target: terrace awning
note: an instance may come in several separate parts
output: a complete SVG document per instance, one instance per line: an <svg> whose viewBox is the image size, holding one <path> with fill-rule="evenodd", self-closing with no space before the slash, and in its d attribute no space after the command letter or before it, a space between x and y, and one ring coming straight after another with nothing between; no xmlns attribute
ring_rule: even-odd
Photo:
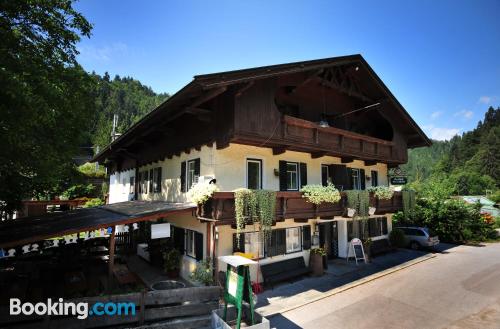
<svg viewBox="0 0 500 329"><path fill-rule="evenodd" d="M189 212L197 208L191 203L174 203L159 201L128 201L94 208L78 209L69 211L22 218L6 221L0 224L0 248L13 247L32 243L46 239L82 232L95 230L120 225L144 221L152 221L169 216L176 213L185 212Z"/></svg>

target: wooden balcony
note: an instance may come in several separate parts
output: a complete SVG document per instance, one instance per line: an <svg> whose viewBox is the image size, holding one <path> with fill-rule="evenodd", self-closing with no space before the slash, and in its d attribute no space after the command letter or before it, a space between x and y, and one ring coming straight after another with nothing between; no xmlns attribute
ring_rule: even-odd
<svg viewBox="0 0 500 329"><path fill-rule="evenodd" d="M343 216L346 212L346 197L345 193L341 193L341 200L336 203L327 203L317 206L306 201L301 192L277 192L276 209L276 221L284 221L285 218L292 218L298 222L306 221L312 218L318 218L327 219L336 216ZM213 196L203 207L199 207L197 211L198 218L202 220L215 220L222 224L234 224L235 211L234 192L216 192ZM401 192L395 192L391 200L379 200L370 193L370 206L376 207L376 214L392 213L397 211L402 210L402 197Z"/></svg>

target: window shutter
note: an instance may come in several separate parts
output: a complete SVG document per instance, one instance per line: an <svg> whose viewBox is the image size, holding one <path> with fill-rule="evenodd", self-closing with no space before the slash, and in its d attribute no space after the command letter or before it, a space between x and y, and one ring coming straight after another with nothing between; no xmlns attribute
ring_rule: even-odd
<svg viewBox="0 0 500 329"><path fill-rule="evenodd" d="M286 191L287 189L287 165L286 161L279 161L279 181L280 191Z"/></svg>
<svg viewBox="0 0 500 329"><path fill-rule="evenodd" d="M194 166L196 167L194 169L195 173L194 171L195 176L200 176L200 158L198 158L194 160L195 164Z"/></svg>
<svg viewBox="0 0 500 329"><path fill-rule="evenodd" d="M279 230L272 230L271 233L271 237L267 243L266 249L267 251L267 256L270 257L274 256L278 254L277 251L276 247L277 245L277 231Z"/></svg>
<svg viewBox="0 0 500 329"><path fill-rule="evenodd" d="M353 181L352 168L346 168L347 173L346 188L344 189L349 190L353 189L354 182Z"/></svg>
<svg viewBox="0 0 500 329"><path fill-rule="evenodd" d="M278 255L282 255L286 253L286 230L284 229L275 230L277 231L277 253Z"/></svg>
<svg viewBox="0 0 500 329"><path fill-rule="evenodd" d="M366 179L365 175L365 171L364 169L360 169L360 174L361 190L365 190L366 188L366 184L365 179Z"/></svg>
<svg viewBox="0 0 500 329"><path fill-rule="evenodd" d="M154 183L154 171L152 168L149 172L149 193L154 193L153 186L154 186L153 181Z"/></svg>
<svg viewBox="0 0 500 329"><path fill-rule="evenodd" d="M371 185L374 186L378 186L378 172L373 170L371 172Z"/></svg>
<svg viewBox="0 0 500 329"><path fill-rule="evenodd" d="M350 179L349 181L348 173L347 169L345 165L330 165L329 170L331 179L336 188L342 191L342 190L346 190L350 189L349 184Z"/></svg>
<svg viewBox="0 0 500 329"><path fill-rule="evenodd" d="M186 161L183 161L181 164L181 174L180 178L181 184L181 192L186 192Z"/></svg>
<svg viewBox="0 0 500 329"><path fill-rule="evenodd" d="M137 180L138 184L138 192L139 194L142 193L142 172L140 172L139 171Z"/></svg>
<svg viewBox="0 0 500 329"><path fill-rule="evenodd" d="M303 250L307 250L311 248L311 226L309 225L305 225L307 226L302 226L302 246Z"/></svg>
<svg viewBox="0 0 500 329"><path fill-rule="evenodd" d="M388 226L387 219L388 218L384 217L382 219L382 231L384 235L388 234Z"/></svg>
<svg viewBox="0 0 500 329"><path fill-rule="evenodd" d="M157 191L155 192L161 193L162 191L162 168L160 167L156 169L158 170L157 174Z"/></svg>
<svg viewBox="0 0 500 329"><path fill-rule="evenodd" d="M195 232L195 237L194 235L195 242L194 240L195 248L195 257L197 261L199 261L203 260L203 234L198 232Z"/></svg>
<svg viewBox="0 0 500 329"><path fill-rule="evenodd" d="M307 167L306 163L300 163L300 188L301 188L306 185L307 185Z"/></svg>
<svg viewBox="0 0 500 329"><path fill-rule="evenodd" d="M184 254L185 250L185 229L180 228L176 227L173 227L173 237L174 247L182 254Z"/></svg>
<svg viewBox="0 0 500 329"><path fill-rule="evenodd" d="M239 246L238 244L237 235L235 232L233 235L233 253L238 252L244 253L245 251L245 234L243 233L239 233Z"/></svg>

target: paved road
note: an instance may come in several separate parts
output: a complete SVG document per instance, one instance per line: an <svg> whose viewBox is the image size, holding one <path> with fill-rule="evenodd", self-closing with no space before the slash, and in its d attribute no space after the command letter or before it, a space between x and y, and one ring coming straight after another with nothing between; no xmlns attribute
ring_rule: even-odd
<svg viewBox="0 0 500 329"><path fill-rule="evenodd" d="M291 311L270 318L272 327L279 328L434 328L466 329L473 328L500 328L500 243L480 247L458 246L447 246L434 258L360 286Z"/></svg>

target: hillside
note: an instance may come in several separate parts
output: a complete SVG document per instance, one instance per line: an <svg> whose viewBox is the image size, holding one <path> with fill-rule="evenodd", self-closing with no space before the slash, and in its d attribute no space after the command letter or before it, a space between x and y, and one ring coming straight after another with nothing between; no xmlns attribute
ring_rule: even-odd
<svg viewBox="0 0 500 329"><path fill-rule="evenodd" d="M500 108L495 109L491 106L485 114L484 120L480 121L475 129L455 137L449 141L434 141L431 147L409 150L409 163L401 167L408 172L409 182L417 188L424 188L429 184L433 184L433 188L441 187L452 194L484 194L486 190L495 190L500 188Z"/></svg>
<svg viewBox="0 0 500 329"><path fill-rule="evenodd" d="M99 146L101 149L111 141L111 136L113 117L114 113L119 115L117 132L122 133L131 126L169 97L169 95L164 93L157 94L149 87L130 77L121 77L117 75L111 80L107 72L103 77L92 72L92 77L95 81L94 93L95 97L95 114L89 138L89 142L95 146Z"/></svg>

